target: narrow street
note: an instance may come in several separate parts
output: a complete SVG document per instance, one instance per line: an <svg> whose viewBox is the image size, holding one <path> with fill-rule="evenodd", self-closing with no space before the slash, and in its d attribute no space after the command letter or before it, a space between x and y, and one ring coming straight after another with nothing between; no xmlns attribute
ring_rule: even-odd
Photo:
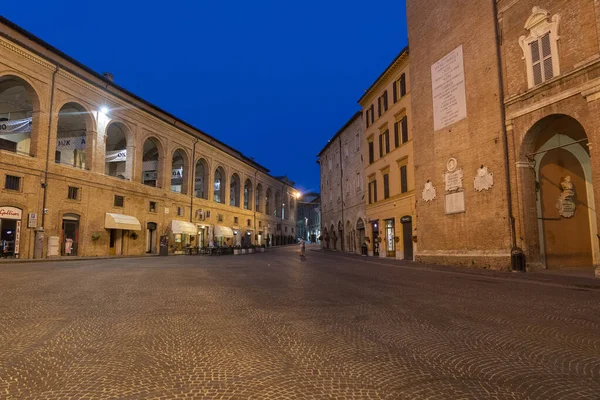
<svg viewBox="0 0 600 400"><path fill-rule="evenodd" d="M149 399L154 398L243 399L597 399L600 391L600 289L572 287L480 274L439 271L412 266L391 265L309 249L305 261L300 260L295 246L260 254L220 257L196 256L138 258L71 262L0 264L0 399Z"/></svg>

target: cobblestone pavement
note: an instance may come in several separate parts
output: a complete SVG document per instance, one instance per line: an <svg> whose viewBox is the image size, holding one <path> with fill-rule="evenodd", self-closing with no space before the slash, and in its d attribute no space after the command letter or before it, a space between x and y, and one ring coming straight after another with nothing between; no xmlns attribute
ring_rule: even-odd
<svg viewBox="0 0 600 400"><path fill-rule="evenodd" d="M0 265L0 399L464 399L600 399L600 291L476 275L383 265L328 253L309 252L302 262L293 247L262 254L222 257L178 257Z"/></svg>

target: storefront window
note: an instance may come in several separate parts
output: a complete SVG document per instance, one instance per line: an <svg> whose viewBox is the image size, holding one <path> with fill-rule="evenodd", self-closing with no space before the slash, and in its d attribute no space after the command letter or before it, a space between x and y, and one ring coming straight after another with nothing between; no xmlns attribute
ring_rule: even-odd
<svg viewBox="0 0 600 400"><path fill-rule="evenodd" d="M394 221L395 220L391 219L390 220L386 220L386 233L387 249L388 253L392 253L393 251L395 254L395 245L394 238L395 234L394 225ZM394 254L388 254L391 257L396 255Z"/></svg>

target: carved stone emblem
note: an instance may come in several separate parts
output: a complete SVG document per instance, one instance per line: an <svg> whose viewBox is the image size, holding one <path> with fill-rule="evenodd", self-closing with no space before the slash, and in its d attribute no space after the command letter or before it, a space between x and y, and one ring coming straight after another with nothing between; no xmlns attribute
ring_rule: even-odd
<svg viewBox="0 0 600 400"><path fill-rule="evenodd" d="M422 197L424 201L431 201L435 199L436 197L436 190L434 186L433 187L433 183L428 180L427 181L422 192Z"/></svg>
<svg viewBox="0 0 600 400"><path fill-rule="evenodd" d="M489 172L487 167L482 165L477 171L477 173L474 179L474 187L476 191L488 190L494 185L493 178L493 173Z"/></svg>
<svg viewBox="0 0 600 400"><path fill-rule="evenodd" d="M462 189L463 185L462 181L463 177L463 173L462 169L457 169L457 161L455 158L451 158L447 161L446 168L447 166L447 171L443 173L443 177L445 185L445 191L448 192L457 191Z"/></svg>
<svg viewBox="0 0 600 400"><path fill-rule="evenodd" d="M573 199L575 195L574 187L570 176L566 176L561 183L561 189L562 191L557 202L557 208L561 216L565 218L569 218L573 217L575 213L576 205Z"/></svg>

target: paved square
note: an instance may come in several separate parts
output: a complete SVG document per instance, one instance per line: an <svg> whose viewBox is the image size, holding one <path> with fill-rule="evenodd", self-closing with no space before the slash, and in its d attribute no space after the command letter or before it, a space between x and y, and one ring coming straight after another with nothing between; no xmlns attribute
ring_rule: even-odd
<svg viewBox="0 0 600 400"><path fill-rule="evenodd" d="M384 265L376 260L348 258L333 254L309 251L307 259L301 263L294 247L262 254L222 257L192 256L26 264L0 264L0 398L17 399L395 399L600 399L600 291L477 275Z"/></svg>

